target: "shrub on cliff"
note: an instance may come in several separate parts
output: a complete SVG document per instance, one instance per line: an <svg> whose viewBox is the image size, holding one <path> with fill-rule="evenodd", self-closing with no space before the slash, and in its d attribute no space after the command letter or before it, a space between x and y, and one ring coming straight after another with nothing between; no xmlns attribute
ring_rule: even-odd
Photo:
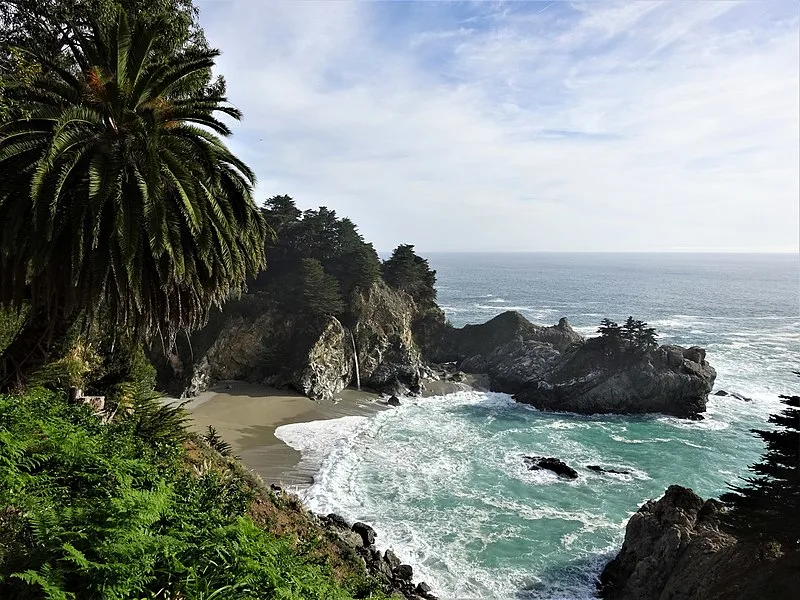
<svg viewBox="0 0 800 600"><path fill-rule="evenodd" d="M728 525L733 528L737 536L746 539L778 540L788 549L800 550L800 395L786 396L782 394L781 398L786 407L782 412L770 416L769 420L776 428L768 430L752 430L765 442L766 450L761 462L749 467L754 475L746 478L743 486L730 486L732 491L722 495L720 499L729 506L724 518Z"/></svg>
<svg viewBox="0 0 800 600"><path fill-rule="evenodd" d="M355 597L382 598L362 570L332 564L333 556L322 554L316 532L286 531L277 536L254 521L251 501L256 491L231 461L216 454L183 431L181 411L139 398L132 411L121 411L107 426L86 406L68 405L62 395L37 389L23 396L0 396L0 597L34 600L78 598L111 598L122 600L143 598L224 599L343 600ZM275 516L285 525L295 516L274 506Z"/></svg>
<svg viewBox="0 0 800 600"><path fill-rule="evenodd" d="M407 293L419 303L425 305L435 303L436 295L435 285L436 281L436 272L429 267L428 261L414 253L414 245L400 245L393 252L390 258L385 261L382 266L383 278L390 287Z"/></svg>
<svg viewBox="0 0 800 600"><path fill-rule="evenodd" d="M627 355L632 356L641 355L651 351L658 347L656 339L658 335L655 329L647 326L647 323L629 316L625 323L621 326L607 318L603 319L597 331L600 335L600 343L608 356L615 358L621 358Z"/></svg>

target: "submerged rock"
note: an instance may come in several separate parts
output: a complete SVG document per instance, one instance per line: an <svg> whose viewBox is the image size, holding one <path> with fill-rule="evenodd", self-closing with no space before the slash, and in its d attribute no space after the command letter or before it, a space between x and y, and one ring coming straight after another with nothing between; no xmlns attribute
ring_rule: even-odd
<svg viewBox="0 0 800 600"><path fill-rule="evenodd" d="M562 477L575 480L578 476L578 472L559 459L551 457L544 457L524 456L523 459L529 470L549 470Z"/></svg>
<svg viewBox="0 0 800 600"><path fill-rule="evenodd" d="M597 472L628 475L630 474L630 471L624 470L608 469L598 465L587 465L587 469Z"/></svg>

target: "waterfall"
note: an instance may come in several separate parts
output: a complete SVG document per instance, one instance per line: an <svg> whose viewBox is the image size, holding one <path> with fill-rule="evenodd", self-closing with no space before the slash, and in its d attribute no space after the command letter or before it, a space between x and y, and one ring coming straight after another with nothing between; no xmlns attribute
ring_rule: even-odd
<svg viewBox="0 0 800 600"><path fill-rule="evenodd" d="M351 329L350 333L354 356L355 373L356 375L357 388L360 392L361 387L360 378L359 361L353 333Z"/></svg>

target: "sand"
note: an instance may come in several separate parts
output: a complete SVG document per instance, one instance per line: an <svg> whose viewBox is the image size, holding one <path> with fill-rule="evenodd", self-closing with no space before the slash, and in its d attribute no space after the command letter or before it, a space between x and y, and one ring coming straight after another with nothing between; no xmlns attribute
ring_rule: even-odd
<svg viewBox="0 0 800 600"><path fill-rule="evenodd" d="M379 398L376 394L349 389L339 393L334 401L313 401L297 393L249 383L230 381L217 384L185 405L192 415L191 429L204 434L209 425L213 426L221 437L228 442L247 467L258 473L267 484L273 483L298 491L312 484L318 465L308 461L301 461L301 454L274 436L275 430L282 425L337 418L347 416L369 416L387 408L386 400ZM464 382L440 381L426 381L424 396L441 395L469 389L485 389L489 384L480 376L468 376Z"/></svg>
<svg viewBox="0 0 800 600"><path fill-rule="evenodd" d="M316 402L296 393L243 382L222 382L185 405L192 417L191 429L203 434L211 424L223 439L228 442L246 466L259 474L267 484L274 483L294 489L300 489L313 483L314 467L301 464L299 452L286 445L274 435L276 428L282 425L351 416L369 416L386 408L386 403L374 394L345 389L335 401Z"/></svg>

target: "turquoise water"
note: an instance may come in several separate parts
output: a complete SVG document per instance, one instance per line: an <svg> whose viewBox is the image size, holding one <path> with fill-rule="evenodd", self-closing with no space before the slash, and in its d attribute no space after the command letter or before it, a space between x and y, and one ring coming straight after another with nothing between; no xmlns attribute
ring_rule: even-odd
<svg viewBox="0 0 800 600"><path fill-rule="evenodd" d="M790 370L797 370L800 330L797 259L779 256L527 255L443 255L430 258L439 275L439 299L453 323L480 322L512 306L536 322L553 323L565 315L585 334L590 334L603 316L621 319L630 314L655 324L665 342L705 345L718 372L718 387L753 397L753 402L713 397L704 422L692 422L668 417L586 416L540 412L517 404L504 394L467 392L431 399L407 399L400 408L370 416L281 427L278 434L300 450L315 452L324 459L315 484L303 494L313 510L338 513L373 524L383 546L394 548L443 599L590 598L601 566L619 549L628 517L647 499L659 497L672 482L688 485L704 496L718 495L760 455L763 446L749 432L780 406L776 395L798 389ZM547 472L528 472L521 459L526 454L557 456L579 471L579 479L568 482ZM600 474L585 469L590 463L630 471L629 475Z"/></svg>

